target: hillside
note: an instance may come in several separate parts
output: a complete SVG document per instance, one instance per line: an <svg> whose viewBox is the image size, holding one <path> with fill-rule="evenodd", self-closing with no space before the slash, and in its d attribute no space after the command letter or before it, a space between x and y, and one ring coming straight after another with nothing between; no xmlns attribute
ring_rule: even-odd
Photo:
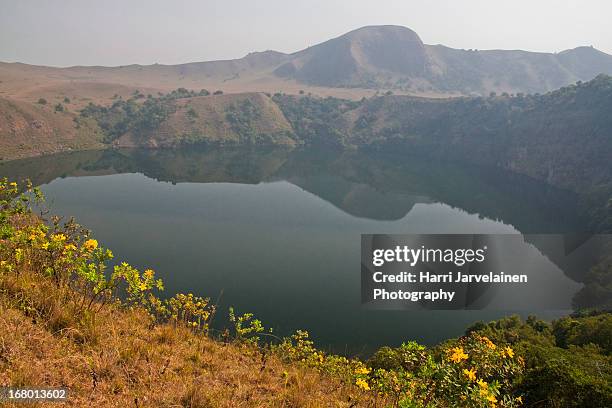
<svg viewBox="0 0 612 408"><path fill-rule="evenodd" d="M380 146L402 145L409 150L420 149L441 157L454 157L474 162L496 165L556 185L580 191L586 185L610 185L612 178L612 119L608 113L612 107L612 78L601 76L593 81L561 89L541 96L476 98L444 100L435 101L401 97L391 97L369 100L349 115L354 119L350 126L351 142L357 144L373 144Z"/></svg>
<svg viewBox="0 0 612 408"><path fill-rule="evenodd" d="M213 144L218 145L237 144L242 145L257 144L292 145L296 142L290 138L292 129L277 105L267 95L255 94L240 94L181 98L171 102L170 114L158 126L143 134L132 130L114 140L113 145L119 147L170 147L188 144Z"/></svg>
<svg viewBox="0 0 612 408"><path fill-rule="evenodd" d="M497 96L442 99L431 99L390 95L365 99L358 102L340 99L276 94L272 96L260 93L210 95L206 90L196 92L182 88L156 97L134 92L127 100L116 96L110 104L89 104L77 114L58 110L48 105L19 103L0 99L0 139L6 159L67 150L101 147L101 143L118 147L171 147L194 144L233 145L316 145L408 150L500 167L579 192L598 186L609 186L612 171L609 159L612 155L612 122L608 113L612 107L612 78L602 75L591 81L570 86L542 95Z"/></svg>
<svg viewBox="0 0 612 408"><path fill-rule="evenodd" d="M260 93L210 95L205 89L197 92L182 88L155 96L133 92L126 100L118 95L105 104L89 103L76 114L71 112L56 112L53 106L4 101L0 103L1 130L0 139L5 160L67 150L99 148L103 146L160 148L199 145L228 145L321 146L337 148L357 148L410 153L489 166L496 166L584 195L587 207L596 212L597 225L612 229L612 208L608 205L612 189L612 120L609 113L612 108L612 77L601 75L594 80L566 87L544 94L433 99L396 95L387 95L354 101L329 97L323 98L305 95L293 96L278 93L272 96Z"/></svg>
<svg viewBox="0 0 612 408"><path fill-rule="evenodd" d="M582 47L557 54L502 50L460 50L438 45L425 45L414 31L400 26L370 26L359 29L289 56L289 60L274 71L276 75L309 84L337 87L358 87L401 90L414 94L429 92L452 94L475 94L486 95L490 92L520 92L525 93L546 92L580 80L589 80L601 73L612 74L612 57L590 47Z"/></svg>
<svg viewBox="0 0 612 408"><path fill-rule="evenodd" d="M432 97L498 93L543 93L581 80L588 81L601 73L612 74L612 56L590 47L580 47L558 53L541 53L516 50L465 50L425 44L415 32L405 27L385 25L363 27L322 43L290 54L273 51L254 52L238 59L218 61L195 62L173 65L130 65L114 67L80 66L61 68L38 66L16 63L0 63L0 97L17 99L23 101L36 101L40 96L55 102L68 95L79 108L90 102L98 103L116 94L125 97L135 90L154 95L158 92L167 92L176 88L223 90L227 93L260 92L297 94L301 91L321 96L331 96L353 99L374 95L378 91L392 90L397 93Z"/></svg>
<svg viewBox="0 0 612 408"><path fill-rule="evenodd" d="M382 26L378 27L365 27L291 55L289 61L277 68L274 72L277 76L295 78L301 82L334 87L341 86L354 86L377 87L378 76L386 74L407 77L421 78L425 77L427 66L427 54L423 43L416 33L409 29L397 26Z"/></svg>
<svg viewBox="0 0 612 408"><path fill-rule="evenodd" d="M431 99L389 95L355 102L327 98L321 99L275 96L274 100L279 104L298 137L312 144L321 143L320 138L329 144L412 152L499 166L555 185L580 191L599 185L609 185L612 174L610 158L612 154L612 119L608 113L612 107L612 77L600 76L592 81L560 89L544 95L475 97L471 98Z"/></svg>
<svg viewBox="0 0 612 408"><path fill-rule="evenodd" d="M34 156L72 150L83 150L103 147L101 142L102 134L93 121L83 121L78 125L74 121L77 114L63 111L57 111L57 107L48 103L44 105L27 103L0 98L0 160ZM66 109L63 104L61 109Z"/></svg>

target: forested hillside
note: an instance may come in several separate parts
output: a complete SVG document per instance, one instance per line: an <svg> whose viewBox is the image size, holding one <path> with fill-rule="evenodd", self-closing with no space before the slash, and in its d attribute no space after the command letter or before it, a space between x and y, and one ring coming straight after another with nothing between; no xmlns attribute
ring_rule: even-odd
<svg viewBox="0 0 612 408"><path fill-rule="evenodd" d="M47 106L31 107L6 101L0 104L4 116L0 139L6 159L67 150L107 147L131 147L164 148L191 145L245 145L324 146L328 148L356 148L408 153L499 167L583 194L584 203L599 229L612 230L611 200L612 183L612 77L601 75L594 80L569 86L546 94L491 95L487 97L433 99L388 95L353 101L329 97L323 98L306 95L294 96L277 93L273 95L258 93L224 95L220 92L194 91L183 88L154 96L136 92L127 99L117 97L109 104L89 104L77 113L59 105L53 108Z"/></svg>
<svg viewBox="0 0 612 408"><path fill-rule="evenodd" d="M353 102L330 98L322 99L274 96L292 126L298 138L307 143L324 143L339 146L356 146L361 148L420 154L446 159L497 166L564 188L585 194L585 205L591 207L597 222L608 230L612 228L612 207L610 203L612 186L612 77L602 75L591 81L570 86L542 95L510 95L439 100L390 95Z"/></svg>

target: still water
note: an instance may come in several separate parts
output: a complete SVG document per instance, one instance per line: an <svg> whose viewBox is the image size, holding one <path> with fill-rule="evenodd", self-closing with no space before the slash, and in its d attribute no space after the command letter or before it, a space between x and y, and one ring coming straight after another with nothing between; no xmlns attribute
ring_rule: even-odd
<svg viewBox="0 0 612 408"><path fill-rule="evenodd" d="M205 150L115 151L79 152L11 162L0 165L0 175L15 179L29 177L45 191L52 213L75 217L120 259L142 268L151 266L165 282L166 293L189 292L219 300L221 317L231 304L240 312L252 312L282 335L297 329L307 329L319 345L341 352L365 353L382 344L395 345L410 339L429 344L460 334L474 321L495 319L512 311L438 311L416 312L364 310L360 304L360 235L366 233L404 234L421 233L561 233L579 230L583 222L577 215L576 196L520 176L498 170L414 158L354 152L338 152L236 149ZM564 313L557 311L539 315L549 317ZM562 273L559 278L575 283Z"/></svg>

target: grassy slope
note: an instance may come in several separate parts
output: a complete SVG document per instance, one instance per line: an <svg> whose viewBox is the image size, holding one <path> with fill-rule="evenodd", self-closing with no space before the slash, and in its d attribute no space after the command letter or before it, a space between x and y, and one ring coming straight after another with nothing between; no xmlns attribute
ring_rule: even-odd
<svg viewBox="0 0 612 408"><path fill-rule="evenodd" d="M0 281L0 384L16 386L39 385L68 387L70 391L70 406L138 407L161 406L205 407L350 406L352 401L360 401L359 406L374 406L372 398L354 387L345 385L305 367L283 363L275 355L266 355L250 347L216 341L204 336L195 334L187 328L170 325L151 325L148 317L141 311L127 311L111 306L96 314L94 323L75 318L68 306L57 301L57 287L32 274L23 273L18 277L3 277ZM45 317L31 311L35 309L45 310ZM16 304L30 304L26 312Z"/></svg>
<svg viewBox="0 0 612 408"><path fill-rule="evenodd" d="M59 152L69 150L83 150L102 147L100 142L102 135L96 125L86 121L78 128L73 121L75 114L68 112L54 112L54 107L49 104L43 105L20 102L0 98L0 158L5 159L12 159Z"/></svg>
<svg viewBox="0 0 612 408"><path fill-rule="evenodd" d="M244 144L255 142L244 137L228 120L226 116L230 105L239 106L246 101L253 106L257 113L256 117L248 123L248 127L256 134L272 135L272 144L294 144L293 140L284 135L292 130L291 126L277 105L266 95L259 93L246 93L186 98L175 101L177 110L154 131L147 135L145 140L140 139L129 133L119 138L115 144L120 147L146 146L151 147L168 147L183 143ZM196 113L194 117L189 115L190 110Z"/></svg>

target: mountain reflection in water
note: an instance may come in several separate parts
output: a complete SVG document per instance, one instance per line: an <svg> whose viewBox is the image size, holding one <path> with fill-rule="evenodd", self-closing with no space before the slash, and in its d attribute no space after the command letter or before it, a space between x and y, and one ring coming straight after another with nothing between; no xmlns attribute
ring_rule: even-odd
<svg viewBox="0 0 612 408"><path fill-rule="evenodd" d="M239 312L251 311L282 334L300 328L309 329L319 344L353 352L412 339L430 344L461 333L469 323L505 316L509 311L436 311L420 312L367 311L360 307L360 233L498 233L511 234L582 233L586 221L579 213L579 196L506 171L414 157L347 151L218 148L178 150L114 150L79 152L1 163L0 175L15 179L29 178L48 195L52 212L77 218L118 256L140 267L154 267L166 283L167 292L188 291L215 298L222 292L221 306L234 305ZM559 279L572 284L581 277L560 275ZM541 317L557 316L563 312L551 312Z"/></svg>

